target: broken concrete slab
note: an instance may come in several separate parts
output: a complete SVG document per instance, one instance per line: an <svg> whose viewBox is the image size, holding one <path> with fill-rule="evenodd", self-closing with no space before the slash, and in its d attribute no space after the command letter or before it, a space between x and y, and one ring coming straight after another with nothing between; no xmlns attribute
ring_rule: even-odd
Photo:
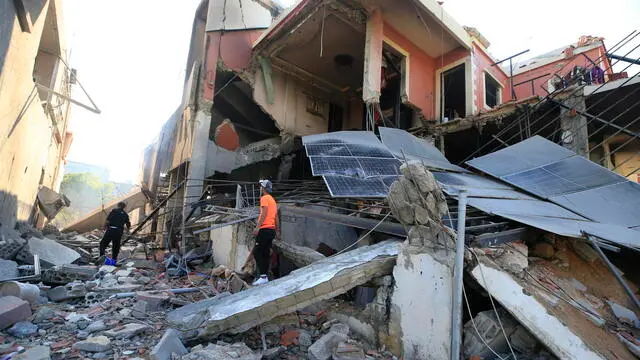
<svg viewBox="0 0 640 360"><path fill-rule="evenodd" d="M245 343L238 343L234 344L228 345L209 344L206 348L201 345L194 347L189 354L182 356L182 360L260 360L262 355L259 353L254 353Z"/></svg>
<svg viewBox="0 0 640 360"><path fill-rule="evenodd" d="M39 345L28 349L24 352L12 357L13 360L51 360L50 350L49 346Z"/></svg>
<svg viewBox="0 0 640 360"><path fill-rule="evenodd" d="M166 293L154 293L143 291L141 292L136 292L135 296L137 301L142 301L146 302L145 311L160 311L169 301L170 296Z"/></svg>
<svg viewBox="0 0 640 360"><path fill-rule="evenodd" d="M103 332L106 336L117 339L125 339L130 338L142 332L150 330L151 328L150 326L143 324L134 323L130 323L125 325L122 329L113 329Z"/></svg>
<svg viewBox="0 0 640 360"><path fill-rule="evenodd" d="M0 259L0 281L5 280L17 278L19 275L18 268L18 264L15 262L10 260L6 260Z"/></svg>
<svg viewBox="0 0 640 360"><path fill-rule="evenodd" d="M346 342L340 342L333 352L332 360L366 360L367 358L362 347L358 345Z"/></svg>
<svg viewBox="0 0 640 360"><path fill-rule="evenodd" d="M21 338L25 338L30 337L34 335L38 332L38 326L28 321L22 321L15 323L12 327L8 329L8 333L15 337Z"/></svg>
<svg viewBox="0 0 640 360"><path fill-rule="evenodd" d="M275 240L274 244L277 250L281 252L286 258L292 261L295 265L299 267L303 267L311 264L315 262L326 258L324 255L310 248L286 243L282 241Z"/></svg>
<svg viewBox="0 0 640 360"><path fill-rule="evenodd" d="M362 247L339 255L316 262L309 266L299 269L284 277L230 296L212 298L177 309L167 314L167 321L178 330L199 328L199 336L213 335L223 332L242 332L279 316L295 311L313 303L339 295L374 278L389 274L393 267L398 251L399 244L394 241L387 241L370 246Z"/></svg>
<svg viewBox="0 0 640 360"><path fill-rule="evenodd" d="M327 360L331 359L335 348L337 347L339 343L344 342L348 340L348 336L341 332L331 331L324 335L309 347L308 352L308 356L310 360Z"/></svg>
<svg viewBox="0 0 640 360"><path fill-rule="evenodd" d="M183 355L187 354L188 351L183 344L179 336L179 332L174 329L167 329L164 334L160 340L153 348L150 355L151 359L156 360L172 360L172 354Z"/></svg>
<svg viewBox="0 0 640 360"><path fill-rule="evenodd" d="M14 324L27 318L32 315L30 306L28 302L14 296L5 296L0 298L0 330L4 329Z"/></svg>
<svg viewBox="0 0 640 360"><path fill-rule="evenodd" d="M70 264L74 261L80 258L80 255L75 251L50 239L42 239L33 237L28 240L27 245L23 248L17 256L19 260L25 263L32 264L33 262L33 255L37 254L44 265L54 266L59 265Z"/></svg>
<svg viewBox="0 0 640 360"><path fill-rule="evenodd" d="M73 344L73 349L75 349L90 352L103 352L108 351L111 347L111 341L105 336L99 336L95 337L91 337L85 340Z"/></svg>
<svg viewBox="0 0 640 360"><path fill-rule="evenodd" d="M46 294L49 299L56 302L77 298L82 298L86 296L87 292L85 285L81 283L73 283L62 286L55 287L49 290Z"/></svg>
<svg viewBox="0 0 640 360"><path fill-rule="evenodd" d="M535 335L537 339L559 358L564 359L602 359L602 357L588 347L583 340L562 323L559 319L548 312L544 305L532 296L528 295L520 284L506 272L498 270L480 263L470 272L471 276L507 310L522 325L531 333Z"/></svg>
<svg viewBox="0 0 640 360"><path fill-rule="evenodd" d="M93 266L84 266L68 264L55 266L44 271L42 275L42 281L47 283L56 284L67 284L74 281L88 281L94 278L94 277L98 271L97 267Z"/></svg>

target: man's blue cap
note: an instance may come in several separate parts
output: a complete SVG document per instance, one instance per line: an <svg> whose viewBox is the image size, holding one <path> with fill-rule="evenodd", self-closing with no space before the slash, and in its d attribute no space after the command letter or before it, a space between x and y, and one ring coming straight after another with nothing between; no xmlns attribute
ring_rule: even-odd
<svg viewBox="0 0 640 360"><path fill-rule="evenodd" d="M272 184L270 180L259 180L259 182L260 186L264 188L270 193L272 192Z"/></svg>

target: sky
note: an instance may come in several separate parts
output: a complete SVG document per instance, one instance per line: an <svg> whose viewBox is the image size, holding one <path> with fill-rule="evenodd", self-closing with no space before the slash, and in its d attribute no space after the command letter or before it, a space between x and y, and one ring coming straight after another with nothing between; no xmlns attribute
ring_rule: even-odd
<svg viewBox="0 0 640 360"><path fill-rule="evenodd" d="M176 109L181 99L193 17L200 0L63 0L64 15L70 49L70 65L78 70L78 78L102 112L98 116L77 106L73 106L70 128L75 135L68 160L108 167L111 181L137 183L142 152L156 137L162 125ZM510 0L444 0L444 8L459 24L476 27L491 43L489 50L494 57L501 59L527 49L531 51L518 59L524 60L577 41L580 35L603 36L609 48L635 29L640 29L640 0L609 0L605 2L590 0L542 0L532 1ZM616 53L623 55L632 48L630 44ZM296 0L281 0L282 5L294 5ZM86 101L82 94L74 91L76 99ZM620 63L613 68L619 72L626 64ZM628 56L640 57L640 51L636 50ZM640 44L640 36L631 43Z"/></svg>

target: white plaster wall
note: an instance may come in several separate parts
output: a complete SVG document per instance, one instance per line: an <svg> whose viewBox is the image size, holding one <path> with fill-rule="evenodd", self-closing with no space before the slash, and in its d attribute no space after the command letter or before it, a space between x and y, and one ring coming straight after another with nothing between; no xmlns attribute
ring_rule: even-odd
<svg viewBox="0 0 640 360"><path fill-rule="evenodd" d="M541 342L560 359L574 359L578 360L605 359L593 351L577 336L557 318L551 315L543 305L532 296L526 295L524 289L506 272L480 264L471 271L472 276L506 309Z"/></svg>
<svg viewBox="0 0 640 360"><path fill-rule="evenodd" d="M267 100L267 94L262 71L258 69L255 76L254 99L258 105L276 121L280 129L294 134L300 136L322 133L326 133L328 129L329 107L328 96L312 88L306 88L291 76L286 75L272 68L272 77L274 88L274 104L269 104ZM325 100L325 104L322 116L320 116L307 112L307 93L311 94L316 97Z"/></svg>
<svg viewBox="0 0 640 360"><path fill-rule="evenodd" d="M452 310L452 269L440 263L427 253L411 254L402 249L398 257L397 263L393 271L395 286L391 302L391 316L390 333L397 332L396 336L400 336L404 360L434 360L449 359L450 355L451 314Z"/></svg>
<svg viewBox="0 0 640 360"><path fill-rule="evenodd" d="M234 226L226 226L210 231L210 238L212 242L212 247L213 257L215 265L222 265L229 266L232 260L231 253L232 255Z"/></svg>

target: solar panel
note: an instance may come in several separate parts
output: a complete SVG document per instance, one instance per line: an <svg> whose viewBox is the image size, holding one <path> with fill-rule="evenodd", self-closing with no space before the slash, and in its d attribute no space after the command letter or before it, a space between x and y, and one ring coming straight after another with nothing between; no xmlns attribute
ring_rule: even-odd
<svg viewBox="0 0 640 360"><path fill-rule="evenodd" d="M307 156L350 156L351 154L346 146L341 144L318 144L314 145L307 145L306 148Z"/></svg>
<svg viewBox="0 0 640 360"><path fill-rule="evenodd" d="M516 144L492 153L466 162L469 165L475 168L498 177L502 177L537 167L543 166L575 155L575 153L552 142L540 136L535 136Z"/></svg>
<svg viewBox="0 0 640 360"><path fill-rule="evenodd" d="M452 196L459 196L460 190L464 189L469 197L499 198L508 199L513 199L534 200L535 198L517 190L511 186L499 182L492 179L469 173L461 173L439 172L431 172L442 187L444 192Z"/></svg>
<svg viewBox="0 0 640 360"><path fill-rule="evenodd" d="M398 159L365 158L357 158L363 169L366 177L379 176L396 176L399 174L399 170L401 163Z"/></svg>
<svg viewBox="0 0 640 360"><path fill-rule="evenodd" d="M312 173L314 176L329 175L337 175L350 176L360 178L364 178L366 177L365 173L357 159L352 157L340 157L318 156L309 157L311 163Z"/></svg>
<svg viewBox="0 0 640 360"><path fill-rule="evenodd" d="M436 147L424 140L414 136L403 130L383 127L379 127L381 142L389 148L396 158L403 160L417 160L429 167L446 170L461 172L467 172L463 169L450 163L440 151Z"/></svg>
<svg viewBox="0 0 640 360"><path fill-rule="evenodd" d="M549 200L587 218L600 223L630 227L640 225L640 217L636 214L640 213L640 185L629 181L625 178L558 145L537 136L499 151L468 162L471 166L497 177L520 188Z"/></svg>
<svg viewBox="0 0 640 360"><path fill-rule="evenodd" d="M332 197L362 197L383 198L387 196L388 190L381 178L377 177L368 179L360 179L344 176L325 175L323 177Z"/></svg>
<svg viewBox="0 0 640 360"><path fill-rule="evenodd" d="M359 157L386 158L395 158L392 153L381 144L372 145L356 144L348 144L346 145L352 156Z"/></svg>

